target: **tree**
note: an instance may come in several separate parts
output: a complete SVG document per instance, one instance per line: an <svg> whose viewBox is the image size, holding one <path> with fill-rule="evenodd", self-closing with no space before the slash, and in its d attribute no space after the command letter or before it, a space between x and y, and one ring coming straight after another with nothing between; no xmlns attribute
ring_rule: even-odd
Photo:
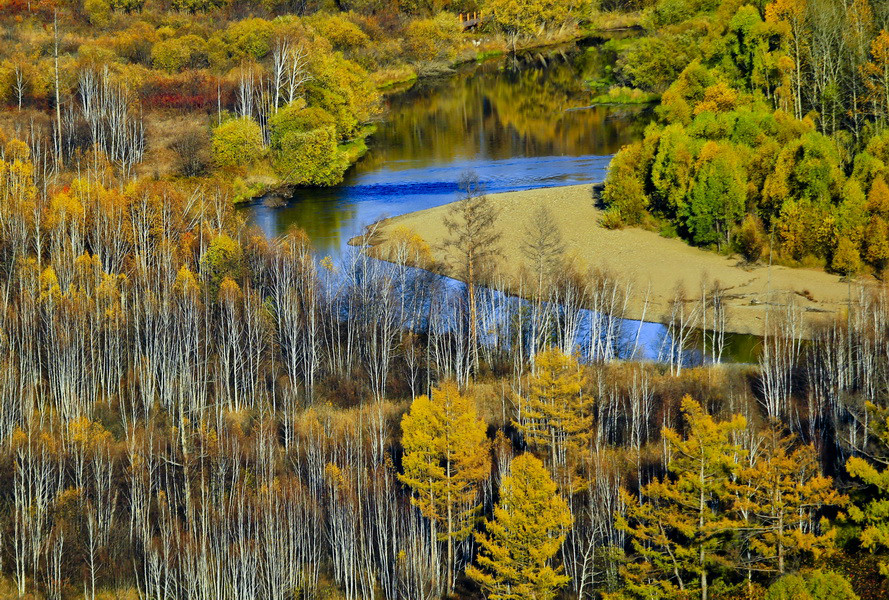
<svg viewBox="0 0 889 600"><path fill-rule="evenodd" d="M420 396L414 400L409 411L402 419L403 473L398 478L413 491L412 502L433 523L432 535L447 542L447 589L452 591L454 583L455 542L468 536L475 524L478 507L476 503L481 483L490 475L491 459L485 424L477 415L473 398L461 394L455 382L446 382L432 390L432 396ZM440 536L436 533L439 525L445 527Z"/></svg>
<svg viewBox="0 0 889 600"><path fill-rule="evenodd" d="M724 147L720 148L715 142L709 142L702 150L698 160L699 168L689 192L689 201L684 211L687 226L697 244L716 244L718 249L724 244L731 244L731 232L744 213L747 182L745 173L732 149Z"/></svg>
<svg viewBox="0 0 889 600"><path fill-rule="evenodd" d="M831 262L831 269L835 272L847 277L856 274L861 268L861 263L858 249L853 242L846 237L840 237Z"/></svg>
<svg viewBox="0 0 889 600"><path fill-rule="evenodd" d="M860 505L854 504L849 508L848 515L851 521L861 528L858 536L862 546L872 552L883 551L889 547L889 513L886 508L889 504L889 467L880 470L862 457L852 456L846 461L846 469L850 476L860 479L864 484L871 486L872 491ZM874 437L884 449L889 447L889 409L880 407L868 401L865 407L870 416L869 423L873 430ZM889 577L889 562L881 560L880 569L884 576ZM881 458L878 463L885 465L885 461Z"/></svg>
<svg viewBox="0 0 889 600"><path fill-rule="evenodd" d="M730 511L733 499L729 482L737 473L737 461L745 455L744 450L732 441L732 435L746 427L746 420L738 415L727 421L718 422L689 396L684 396L681 406L688 432L685 437L667 427L663 431L669 461L667 468L669 475L661 479L655 479L640 490L641 500L624 489L621 494L626 506L626 515L617 514L616 527L628 534L636 555L622 568L627 584L627 593L636 598L655 598L696 593L704 600L708 598L712 573L731 564L732 551L730 540L740 523L733 518Z"/></svg>
<svg viewBox="0 0 889 600"><path fill-rule="evenodd" d="M509 474L503 478L500 490L500 500L493 512L493 520L485 522L486 533L475 534L481 549L476 559L479 566L468 566L467 575L482 586L491 600L550 600L555 597L556 591L568 583L569 578L563 574L561 568L552 568L551 563L565 539L565 531L572 525L572 516L566 501L557 494L557 487L539 459L528 453L515 457L510 466Z"/></svg>
<svg viewBox="0 0 889 600"><path fill-rule="evenodd" d="M496 223L500 211L492 204L484 193L477 175L471 172L465 172L461 177L459 185L463 198L453 204L444 220L449 236L445 243L445 247L448 252L460 278L467 286L469 309L470 357L472 370L478 369L477 292L476 287L486 282L500 253L499 243L501 236Z"/></svg>
<svg viewBox="0 0 889 600"><path fill-rule="evenodd" d="M813 519L824 506L843 505L847 499L835 490L832 479L821 474L815 449L812 445L798 445L793 435L784 435L779 423L773 423L760 437L761 450L755 463L739 471L735 507L744 521L753 556L749 559L748 570L785 573L788 559L808 553L817 559L834 549L835 529L820 532Z"/></svg>
<svg viewBox="0 0 889 600"><path fill-rule="evenodd" d="M550 467L555 473L564 493L571 493L573 486L571 469L588 443L592 428L592 397L583 393L584 380L581 368L576 359L553 347L534 356L535 372L529 379L527 400L523 403L522 420L514 424L523 434L528 445L541 450L548 455Z"/></svg>
<svg viewBox="0 0 889 600"><path fill-rule="evenodd" d="M234 167L251 164L259 158L263 151L262 131L257 123L249 117L228 120L215 128L213 132L212 147L214 160L219 167Z"/></svg>
<svg viewBox="0 0 889 600"><path fill-rule="evenodd" d="M549 281L561 265L565 248L560 231L549 208L541 204L532 214L525 231L525 236L521 244L521 251L538 282L538 286L542 288L544 283Z"/></svg>
<svg viewBox="0 0 889 600"><path fill-rule="evenodd" d="M870 49L872 60L864 65L862 69L867 78L866 84L870 93L870 98L875 109L875 113L885 119L889 116L889 32L882 30L878 36L872 41Z"/></svg>

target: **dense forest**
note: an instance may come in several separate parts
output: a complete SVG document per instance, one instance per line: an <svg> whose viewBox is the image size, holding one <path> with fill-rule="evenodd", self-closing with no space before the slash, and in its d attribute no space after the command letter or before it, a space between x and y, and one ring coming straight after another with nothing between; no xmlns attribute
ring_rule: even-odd
<svg viewBox="0 0 889 600"><path fill-rule="evenodd" d="M658 33L633 42L619 59L617 74L630 85L662 94L657 123L650 126L643 141L625 148L613 162L603 200L610 209L606 223L613 227L642 224L700 245L743 255L748 260L757 261L769 247L771 258L786 264L823 267L846 276L869 272L880 277L889 262L889 184L889 135L886 130L889 107L889 8L886 2L815 0L777 0L771 3L659 1L649 16Z"/></svg>
<svg viewBox="0 0 889 600"><path fill-rule="evenodd" d="M889 4L859 0L568 2L553 0L282 2L1 0L0 95L0 348L0 597L39 599L386 599L481 598L866 600L889 597L889 294L880 285L850 285L847 311L813 320L789 294L774 298L754 364L725 364L729 315L719 286L675 295L656 361L638 361L641 326L625 319L628 296L641 292L618 274L568 264L565 245L542 211L523 246L529 282L519 297L496 293L498 242L484 196L470 177L449 216L449 259L465 270L465 287L434 274L429 245L407 230L393 236L381 261L360 245L337 260L318 256L304 231L269 238L236 211L235 202L275 186L334 184L361 151L379 113L381 87L446 70L461 60L580 37L599 27L641 24L645 32L614 42L613 98L660 98L657 122L615 157L602 195L609 226L643 225L755 261L763 258L881 276L889 258Z"/></svg>

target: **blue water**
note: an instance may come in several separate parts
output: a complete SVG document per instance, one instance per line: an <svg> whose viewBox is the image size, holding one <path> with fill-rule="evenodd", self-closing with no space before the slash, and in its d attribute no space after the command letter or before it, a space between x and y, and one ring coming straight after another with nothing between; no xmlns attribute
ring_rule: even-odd
<svg viewBox="0 0 889 600"><path fill-rule="evenodd" d="M245 208L249 219L271 237L295 225L305 230L321 255L341 256L348 240L379 219L441 205L456 200L460 176L472 169L490 193L603 181L610 158L621 146L640 138L652 112L643 108L589 107L591 95L582 82L602 68L596 49L574 49L570 53L560 52L544 62L535 57L526 64L503 60L485 63L438 80L424 82L386 99L384 116L369 142L369 152L351 168L340 186L297 190L280 208L270 208L259 201Z"/></svg>
<svg viewBox="0 0 889 600"><path fill-rule="evenodd" d="M456 160L437 166L417 166L418 161L403 160L390 163L377 170L351 175L343 185L328 189L298 190L284 207L270 208L258 202L249 208L251 221L257 224L269 236L280 234L293 223L306 230L321 255L340 256L348 240L379 219L399 215L453 202L458 196L458 182L462 174L470 170L476 173L488 193L495 193L545 187L581 184L603 180L611 156L590 156L517 157L501 160L492 160L481 157L474 160Z"/></svg>

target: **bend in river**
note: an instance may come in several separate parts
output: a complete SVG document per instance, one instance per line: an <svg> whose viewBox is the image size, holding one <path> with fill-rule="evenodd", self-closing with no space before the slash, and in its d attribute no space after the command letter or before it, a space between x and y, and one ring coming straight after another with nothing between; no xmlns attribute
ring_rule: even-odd
<svg viewBox="0 0 889 600"><path fill-rule="evenodd" d="M329 188L298 189L279 209L258 201L245 208L251 220L272 236L296 224L307 232L321 255L340 255L349 239L377 220L455 201L460 175L469 169L475 171L489 193L602 181L612 155L624 144L640 138L652 112L644 106L590 106L593 95L583 82L600 75L607 66L607 54L596 47L571 46L543 54L534 53L519 57L505 57L466 67L451 76L421 82L407 91L388 96L384 120L370 141L370 151L348 172L342 185Z"/></svg>

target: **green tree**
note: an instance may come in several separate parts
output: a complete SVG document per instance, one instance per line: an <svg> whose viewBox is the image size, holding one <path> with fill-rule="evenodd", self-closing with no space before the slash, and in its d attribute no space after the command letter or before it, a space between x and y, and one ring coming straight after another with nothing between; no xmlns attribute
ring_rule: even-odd
<svg viewBox="0 0 889 600"><path fill-rule="evenodd" d="M738 470L738 462L746 452L732 441L733 434L746 428L746 420L738 415L727 421L717 422L687 395L682 401L682 410L687 426L685 438L676 431L665 427L663 434L669 458L667 478L655 479L640 490L642 500L623 489L621 495L626 507L626 516L617 514L616 527L629 535L635 555L622 569L628 595L639 598L657 598L696 594L703 600L707 600L714 573L731 565L733 560L732 535L742 524L732 516L731 509L734 499L730 483Z"/></svg>
<svg viewBox="0 0 889 600"><path fill-rule="evenodd" d="M702 150L698 162L699 166L689 193L689 201L683 212L685 223L695 243L702 244L716 244L718 249L731 243L731 233L744 213L746 201L746 174L740 163L739 159L731 148L722 147L710 141Z"/></svg>
<svg viewBox="0 0 889 600"><path fill-rule="evenodd" d="M248 165L256 161L263 153L262 133L258 124L252 119L248 117L227 120L214 129L212 141L213 158L217 165L224 168Z"/></svg>
<svg viewBox="0 0 889 600"><path fill-rule="evenodd" d="M565 500L558 495L556 486L541 461L527 452L515 458L510 465L509 474L503 478L500 490L500 500L493 512L493 519L485 523L486 532L475 534L481 549L476 560L478 565L467 567L467 575L485 589L487 598L494 600L550 600L555 597L556 591L568 583L569 578L551 564L565 539L565 532L572 524L571 512Z"/></svg>
<svg viewBox="0 0 889 600"><path fill-rule="evenodd" d="M466 538L475 526L479 506L477 502L481 483L489 476L491 463L490 443L486 436L486 425L477 415L473 398L461 394L455 382L446 382L432 390L431 398L424 395L416 398L402 420L403 474L398 478L413 490L412 501L432 523L432 536L447 542L447 585L449 590L453 590L455 558L455 541ZM442 534L438 533L438 526L445 528Z"/></svg>

